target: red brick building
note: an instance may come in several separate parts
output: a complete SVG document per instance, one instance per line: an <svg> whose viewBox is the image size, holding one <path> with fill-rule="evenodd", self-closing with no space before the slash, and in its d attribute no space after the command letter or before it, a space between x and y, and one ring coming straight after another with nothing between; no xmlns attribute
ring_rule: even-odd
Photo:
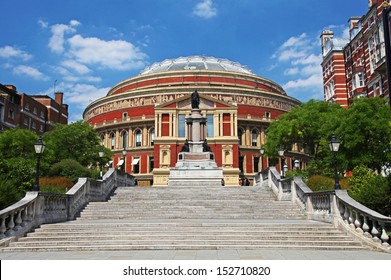
<svg viewBox="0 0 391 280"><path fill-rule="evenodd" d="M379 0L368 1L369 5L368 13L361 17L352 17L349 21L349 32L350 36L347 41L342 41L334 38L333 32L327 30L322 32L321 39L323 61L322 62L324 91L324 100L340 104L345 108L352 102L354 98L380 96L389 99L388 84L386 69L385 45L382 16L383 9L389 5L389 1Z"/></svg>
<svg viewBox="0 0 391 280"><path fill-rule="evenodd" d="M268 167L268 160L260 158L260 148L266 141L266 129L272 121L301 102L288 96L280 86L272 81L255 75L246 67L228 60L199 56L164 60L148 67L137 76L121 82L114 86L105 97L92 102L85 110L83 118L99 132L103 145L114 151L113 166L117 167L123 164L126 171L135 175L140 185L167 185L169 168L175 166L178 154L189 133L186 127L186 118L191 112L190 94L196 90L200 93L200 108L203 116L207 117L205 138L215 155L217 166L222 167L226 185L237 185L240 177L250 178L264 167ZM296 149L290 156L300 158L304 154ZM288 165L291 169L292 162L288 159ZM127 151L124 158L122 151Z"/></svg>
<svg viewBox="0 0 391 280"><path fill-rule="evenodd" d="M68 124L68 105L63 104L63 93L59 92L55 93L55 100L46 95L28 95L24 93L18 93L15 87L10 85L5 86L0 84L0 130L3 130L11 128L19 128L31 130L39 134L41 134L52 129L52 125L55 123Z"/></svg>

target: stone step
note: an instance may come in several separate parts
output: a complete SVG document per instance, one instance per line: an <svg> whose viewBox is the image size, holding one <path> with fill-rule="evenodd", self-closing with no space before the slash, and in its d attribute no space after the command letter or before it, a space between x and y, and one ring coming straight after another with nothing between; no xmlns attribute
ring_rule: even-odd
<svg viewBox="0 0 391 280"><path fill-rule="evenodd" d="M289 239L284 239L272 240L268 239L264 240L241 240L233 239L229 240L203 239L199 239L196 237L192 239L178 240L167 240L163 239L137 240L120 239L110 240L109 239L103 240L91 239L87 241L73 240L74 241L57 240L59 241L25 242L21 241L19 242L11 243L10 248L20 247L43 246L47 247L66 246L92 246L90 245L101 246L121 245L125 246L136 245L150 246L154 244L177 245L220 245L225 244L229 245L258 246L273 245L277 246L283 244L289 243L289 245L304 246L340 246L344 247L355 246L359 246L359 243L349 240L309 240Z"/></svg>
<svg viewBox="0 0 391 280"><path fill-rule="evenodd" d="M109 245L88 245L62 246L64 245L54 247L45 245L24 247L7 247L0 250L4 252L42 252L65 251L121 251L144 250L243 250L266 249L300 250L362 250L366 249L364 246L350 244L349 246L344 246L332 244L318 244L314 245L304 244L270 244L256 245L252 244L248 245L218 244L166 244L155 243L157 244L143 245L129 245L125 244Z"/></svg>

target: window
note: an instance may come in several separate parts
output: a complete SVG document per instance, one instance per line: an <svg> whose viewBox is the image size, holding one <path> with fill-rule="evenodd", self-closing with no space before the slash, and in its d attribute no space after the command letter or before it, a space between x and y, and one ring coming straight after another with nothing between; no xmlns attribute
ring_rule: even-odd
<svg viewBox="0 0 391 280"><path fill-rule="evenodd" d="M122 134L122 148L125 149L127 148L128 136L128 134L125 130Z"/></svg>
<svg viewBox="0 0 391 280"><path fill-rule="evenodd" d="M150 146L153 146L154 145L155 131L153 128L150 130L149 141L150 139Z"/></svg>
<svg viewBox="0 0 391 280"><path fill-rule="evenodd" d="M178 117L178 137L185 137L185 132L186 124L185 115L183 114L179 114Z"/></svg>
<svg viewBox="0 0 391 280"><path fill-rule="evenodd" d="M136 144L136 147L141 147L142 143L142 134L141 130L137 130L135 135L136 141L135 140Z"/></svg>
<svg viewBox="0 0 391 280"><path fill-rule="evenodd" d="M37 115L37 108L35 106L33 109L33 114Z"/></svg>
<svg viewBox="0 0 391 280"><path fill-rule="evenodd" d="M122 117L124 119L126 119L128 117L128 113L127 112L123 112Z"/></svg>
<svg viewBox="0 0 391 280"><path fill-rule="evenodd" d="M26 102L25 106L24 107L25 110L29 111L30 108L29 103Z"/></svg>
<svg viewBox="0 0 391 280"><path fill-rule="evenodd" d="M257 172L259 172L259 164L260 158L258 157L254 157L253 160L253 169L254 173Z"/></svg>
<svg viewBox="0 0 391 280"><path fill-rule="evenodd" d="M266 119L270 119L271 117L271 113L269 112L265 112L265 115Z"/></svg>
<svg viewBox="0 0 391 280"><path fill-rule="evenodd" d="M152 172L154 168L154 158L155 157L151 156L149 158L149 172Z"/></svg>
<svg viewBox="0 0 391 280"><path fill-rule="evenodd" d="M239 145L240 147L243 143L242 144L243 133L243 129L239 128L238 131Z"/></svg>
<svg viewBox="0 0 391 280"><path fill-rule="evenodd" d="M213 123L214 117L213 119L214 115L212 114L207 114L207 124L206 122L207 128L207 137L209 138L214 137L214 121Z"/></svg>
<svg viewBox="0 0 391 280"><path fill-rule="evenodd" d="M115 147L115 134L113 133L110 134L111 144L111 149L114 149Z"/></svg>
<svg viewBox="0 0 391 280"><path fill-rule="evenodd" d="M239 168L241 173L245 172L244 171L244 158L245 157L241 156L239 158Z"/></svg>
<svg viewBox="0 0 391 280"><path fill-rule="evenodd" d="M253 129L252 132L252 145L253 147L258 146L257 142L259 133L258 132L256 129Z"/></svg>
<svg viewBox="0 0 391 280"><path fill-rule="evenodd" d="M133 169L133 173L136 174L140 173L140 168L138 167L140 167L139 163L140 159L139 157L134 157L132 161Z"/></svg>
<svg viewBox="0 0 391 280"><path fill-rule="evenodd" d="M4 107L1 103L0 106L0 120L2 123L3 119L3 111Z"/></svg>
<svg viewBox="0 0 391 280"><path fill-rule="evenodd" d="M10 119L14 119L14 113L13 109L9 109L8 116Z"/></svg>

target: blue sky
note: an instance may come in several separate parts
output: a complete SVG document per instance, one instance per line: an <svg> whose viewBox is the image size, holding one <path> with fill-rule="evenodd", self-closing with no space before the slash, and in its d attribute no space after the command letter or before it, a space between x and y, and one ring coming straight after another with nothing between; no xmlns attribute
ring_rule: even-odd
<svg viewBox="0 0 391 280"><path fill-rule="evenodd" d="M69 106L70 121L80 120L86 106L92 101L105 95L110 88L120 81L138 75L145 66L170 58L193 55L202 55L228 59L249 67L255 74L272 80L283 86L287 94L304 102L312 98L323 99L320 61L320 34L323 29L334 30L336 37L346 37L349 17L364 15L368 9L368 0L335 0L321 1L299 0L96 0L65 0L61 1L45 0L14 0L1 1L2 21L0 31L0 84L14 84L20 92L31 94L47 94L53 97L54 90L64 92L64 100Z"/></svg>

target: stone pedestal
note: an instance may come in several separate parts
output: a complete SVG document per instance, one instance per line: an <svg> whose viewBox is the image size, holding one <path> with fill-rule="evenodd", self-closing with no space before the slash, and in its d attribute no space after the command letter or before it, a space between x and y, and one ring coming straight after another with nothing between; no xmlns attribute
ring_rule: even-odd
<svg viewBox="0 0 391 280"><path fill-rule="evenodd" d="M223 170L217 166L213 153L208 151L204 152L205 138L206 118L204 118L198 108L193 108L191 114L186 121L188 128L188 133L190 140L188 141L189 151L179 153L176 165L175 167L170 169L170 173L167 186L172 187L178 186L183 187L189 186L193 187L196 186L200 187L221 186L221 181L223 178Z"/></svg>

